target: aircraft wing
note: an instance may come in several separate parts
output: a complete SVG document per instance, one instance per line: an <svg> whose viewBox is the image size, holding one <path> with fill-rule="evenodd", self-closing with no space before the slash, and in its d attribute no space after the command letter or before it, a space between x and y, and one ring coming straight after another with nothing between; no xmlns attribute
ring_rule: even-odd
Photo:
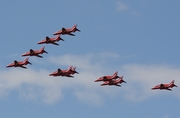
<svg viewBox="0 0 180 118"><path fill-rule="evenodd" d="M40 44L46 43L46 39L42 40L37 43Z"/></svg>
<svg viewBox="0 0 180 118"><path fill-rule="evenodd" d="M40 55L37 54L35 55L34 56L42 58L44 58Z"/></svg>
<svg viewBox="0 0 180 118"><path fill-rule="evenodd" d="M27 53L22 54L22 56L30 56L30 52L25 52Z"/></svg>
<svg viewBox="0 0 180 118"><path fill-rule="evenodd" d="M66 77L70 77L74 78L74 76L70 75L66 75Z"/></svg>
<svg viewBox="0 0 180 118"><path fill-rule="evenodd" d="M101 85L101 86L108 85L111 83L108 81L104 81Z"/></svg>
<svg viewBox="0 0 180 118"><path fill-rule="evenodd" d="M52 44L56 45L60 45L58 43L52 42Z"/></svg>
<svg viewBox="0 0 180 118"><path fill-rule="evenodd" d="M56 32L52 35L58 35L62 33L62 30L60 30Z"/></svg>
<svg viewBox="0 0 180 118"><path fill-rule="evenodd" d="M172 89L166 88L166 90L172 91Z"/></svg>
<svg viewBox="0 0 180 118"><path fill-rule="evenodd" d="M28 68L22 65L19 65L19 67L26 69Z"/></svg>

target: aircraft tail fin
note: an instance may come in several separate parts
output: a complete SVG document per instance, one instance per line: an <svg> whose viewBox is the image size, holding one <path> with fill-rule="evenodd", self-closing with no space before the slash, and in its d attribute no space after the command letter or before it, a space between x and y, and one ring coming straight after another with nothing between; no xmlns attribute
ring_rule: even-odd
<svg viewBox="0 0 180 118"><path fill-rule="evenodd" d="M40 51L43 51L45 47L46 46L44 46L40 48Z"/></svg>
<svg viewBox="0 0 180 118"><path fill-rule="evenodd" d="M116 75L117 77L118 72L117 70L113 75L113 79Z"/></svg>
<svg viewBox="0 0 180 118"><path fill-rule="evenodd" d="M41 47L40 51L41 50L44 50L45 46Z"/></svg>
<svg viewBox="0 0 180 118"><path fill-rule="evenodd" d="M74 23L73 28L76 28L77 26L77 24L75 24Z"/></svg>
<svg viewBox="0 0 180 118"><path fill-rule="evenodd" d="M73 67L72 70L75 71L76 69L76 67Z"/></svg>
<svg viewBox="0 0 180 118"><path fill-rule="evenodd" d="M119 79L120 83L124 83L122 82L126 83L127 82L123 80L123 77L125 76L120 76Z"/></svg>
<svg viewBox="0 0 180 118"><path fill-rule="evenodd" d="M24 61L25 66L26 65L29 64L33 65L27 60L29 60L28 56Z"/></svg>
<svg viewBox="0 0 180 118"><path fill-rule="evenodd" d="M75 31L79 31L79 32L81 31L77 28L77 24L76 23L73 27L75 33Z"/></svg>
<svg viewBox="0 0 180 118"><path fill-rule="evenodd" d="M76 67L75 67L71 69L73 70L72 71L75 73L80 74L76 71Z"/></svg>
<svg viewBox="0 0 180 118"><path fill-rule="evenodd" d="M45 50L44 51L45 47L44 45L43 47L41 47L40 51L41 55L43 53L49 53L47 52Z"/></svg>
<svg viewBox="0 0 180 118"><path fill-rule="evenodd" d="M118 77L122 79L125 77L123 76Z"/></svg>
<svg viewBox="0 0 180 118"><path fill-rule="evenodd" d="M171 84L174 84L175 80L173 80L169 83Z"/></svg>
<svg viewBox="0 0 180 118"><path fill-rule="evenodd" d="M169 85L172 89L172 87L178 87L174 84L175 80L172 80Z"/></svg>
<svg viewBox="0 0 180 118"><path fill-rule="evenodd" d="M72 70L73 70L73 66L69 66L67 70L67 71Z"/></svg>
<svg viewBox="0 0 180 118"><path fill-rule="evenodd" d="M64 41L65 40L61 38L60 35L60 34L56 36L55 39L56 41L60 41L60 40Z"/></svg>
<svg viewBox="0 0 180 118"><path fill-rule="evenodd" d="M29 58L28 57L23 61L26 62L27 62Z"/></svg>

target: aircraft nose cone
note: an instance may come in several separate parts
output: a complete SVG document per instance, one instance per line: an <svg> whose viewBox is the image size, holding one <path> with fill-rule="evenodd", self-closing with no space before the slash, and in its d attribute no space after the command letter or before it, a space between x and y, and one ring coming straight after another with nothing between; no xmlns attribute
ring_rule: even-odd
<svg viewBox="0 0 180 118"><path fill-rule="evenodd" d="M95 80L95 82L98 82L103 80L103 78L98 78L100 79Z"/></svg>
<svg viewBox="0 0 180 118"><path fill-rule="evenodd" d="M100 80L96 80L93 82L98 82Z"/></svg>
<svg viewBox="0 0 180 118"><path fill-rule="evenodd" d="M155 90L157 88L154 87L152 88L151 89L151 90Z"/></svg>
<svg viewBox="0 0 180 118"><path fill-rule="evenodd" d="M8 67L10 67L10 65L5 66Z"/></svg>

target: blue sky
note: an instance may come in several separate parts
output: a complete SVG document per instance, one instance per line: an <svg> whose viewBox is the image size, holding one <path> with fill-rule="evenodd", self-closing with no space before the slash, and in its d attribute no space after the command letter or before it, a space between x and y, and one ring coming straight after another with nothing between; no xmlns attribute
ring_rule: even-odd
<svg viewBox="0 0 180 118"><path fill-rule="evenodd" d="M8 1L2 0L0 6L0 14L1 18L0 26L1 36L0 51L1 55L0 70L0 116L4 118L33 118L57 118L61 117L70 118L111 118L109 117L117 118L121 117L132 118L175 118L180 117L179 111L180 98L179 87L175 88L171 91L151 91L150 88L161 83L168 83L174 79L177 86L180 86L180 78L179 49L180 28L179 0L113 0L104 2L99 0L94 1L80 0L47 0L41 1L33 0L23 1L25 0ZM47 36L54 37L52 34L63 27L71 28L75 23L82 32L75 32L75 37L66 35L61 36L65 41L58 42L60 46L51 45L40 45L36 44ZM48 54L42 54L44 58L30 57L29 60L33 65L27 65L28 69L14 68L6 68L6 65L15 60L21 61L26 58L20 55L31 49L39 49L44 46ZM121 88L113 86L107 86L101 87L99 83L95 83L94 80L104 75L112 75L117 70L119 76L123 75L126 82ZM65 69L71 65L76 67L77 71L81 74L75 75L74 79L62 77L53 77L47 76L58 68Z"/></svg>

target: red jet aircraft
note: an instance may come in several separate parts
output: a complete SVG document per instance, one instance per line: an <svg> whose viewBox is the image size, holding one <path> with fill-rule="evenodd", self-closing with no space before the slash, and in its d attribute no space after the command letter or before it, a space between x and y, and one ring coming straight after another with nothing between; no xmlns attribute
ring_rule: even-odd
<svg viewBox="0 0 180 118"><path fill-rule="evenodd" d="M17 62L19 61L14 60L14 62L6 66L7 67L19 67L27 69L28 68L23 65L31 64L32 65L28 60L30 58L27 58L23 61Z"/></svg>
<svg viewBox="0 0 180 118"><path fill-rule="evenodd" d="M38 54L49 53L44 50L45 47L43 46L44 47L40 48L40 50L36 50L30 49L30 51L23 54L21 55L24 56L36 56L42 58L44 58L40 55Z"/></svg>
<svg viewBox="0 0 180 118"><path fill-rule="evenodd" d="M75 35L71 33L73 32L79 31L79 32L81 31L77 28L77 24L76 24L71 28L64 28L64 27L60 30L54 33L53 35L58 35L63 34L61 35L67 34L72 36L76 36Z"/></svg>
<svg viewBox="0 0 180 118"><path fill-rule="evenodd" d="M123 76L121 77L120 77L117 79L113 79L106 81L105 80L103 84L101 84L101 86L108 85L110 86L113 85L121 87L121 85L120 84L124 82L125 83L127 83L123 80Z"/></svg>
<svg viewBox="0 0 180 118"><path fill-rule="evenodd" d="M106 81L119 78L118 74L117 76L118 72L117 71L111 76L105 76L101 77L94 81L94 82L105 81Z"/></svg>
<svg viewBox="0 0 180 118"><path fill-rule="evenodd" d="M151 89L153 90L157 89L164 90L162 89L166 90L170 90L171 92L171 89L169 88L177 87L174 83L175 80L173 80L168 84L161 84L156 86Z"/></svg>
<svg viewBox="0 0 180 118"><path fill-rule="evenodd" d="M42 40L39 42L37 43L40 44L45 44L43 43L48 44L60 45L58 43L54 43L60 41L60 40L64 41L60 36L59 34L58 36L57 36L54 38L50 38L47 36L46 35L46 39Z"/></svg>
<svg viewBox="0 0 180 118"><path fill-rule="evenodd" d="M75 70L75 67L74 68L71 66L67 70L62 70L59 68L57 69L57 71L53 72L53 73L49 74L49 76L66 76L66 77L72 77L72 78L75 76L72 76L74 74L77 73L77 74L80 74ZM72 75L71 75L72 74Z"/></svg>

